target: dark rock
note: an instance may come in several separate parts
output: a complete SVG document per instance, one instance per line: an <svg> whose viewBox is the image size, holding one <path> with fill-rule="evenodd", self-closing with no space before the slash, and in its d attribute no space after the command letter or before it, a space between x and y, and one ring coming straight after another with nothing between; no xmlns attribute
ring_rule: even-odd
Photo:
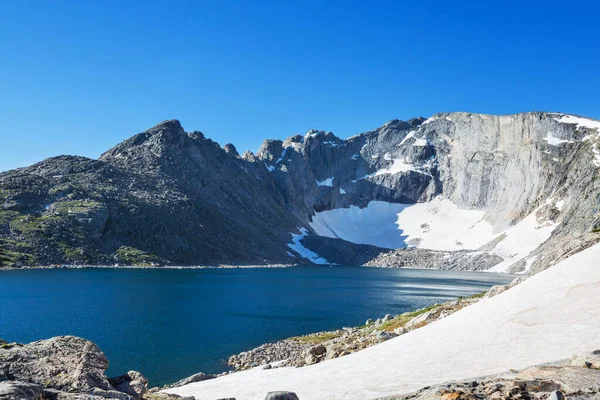
<svg viewBox="0 0 600 400"><path fill-rule="evenodd" d="M239 154L236 148L233 144L229 143L224 146L224 148L225 152L232 155L236 157L239 157Z"/></svg>
<svg viewBox="0 0 600 400"><path fill-rule="evenodd" d="M294 392L280 391L277 391L273 392L269 392L266 397L265 400L299 400L298 396Z"/></svg>
<svg viewBox="0 0 600 400"><path fill-rule="evenodd" d="M136 371L129 371L127 374L117 377L109 379L110 384L118 391L128 394L136 400L141 400L148 387L148 380L140 373Z"/></svg>

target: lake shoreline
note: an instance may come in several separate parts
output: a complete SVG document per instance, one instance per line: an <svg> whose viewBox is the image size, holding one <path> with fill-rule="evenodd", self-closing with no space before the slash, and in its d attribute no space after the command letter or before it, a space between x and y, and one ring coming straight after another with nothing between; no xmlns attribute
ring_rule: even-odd
<svg viewBox="0 0 600 400"><path fill-rule="evenodd" d="M209 265L187 266L145 266L123 265L58 265L36 266L12 267L0 267L0 271L31 270L65 269L155 269L159 270L166 269L178 269L180 270L187 269L256 269L285 268L301 266L315 266L319 267L320 265L288 264L265 264L263 265Z"/></svg>
<svg viewBox="0 0 600 400"><path fill-rule="evenodd" d="M10 267L0 267L0 271L39 270L66 269L112 269L135 270L169 270L167 269L180 270L225 269L271 269L301 267L318 267L322 268L339 267L346 267L350 265L342 265L334 264L331 266L324 264L274 264L240 265L207 265L185 266L159 266L105 265L58 265L36 266ZM525 275L489 270L461 270L445 269L390 266L383 265L379 266L364 264L355 266L358 267L380 269L388 269L428 271L446 271L463 272L467 273L472 272L516 276L514 277Z"/></svg>

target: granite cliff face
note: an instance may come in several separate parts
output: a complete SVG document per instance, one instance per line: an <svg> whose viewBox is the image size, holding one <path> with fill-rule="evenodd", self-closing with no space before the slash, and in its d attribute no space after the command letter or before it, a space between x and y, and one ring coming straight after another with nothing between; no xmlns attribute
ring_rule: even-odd
<svg viewBox="0 0 600 400"><path fill-rule="evenodd" d="M256 154L247 151L241 158L231 143L222 148L199 132L185 133L178 121L166 121L115 146L96 160L66 156L49 159L32 166L0 174L0 260L6 264L91 263L152 264L235 264L355 262L392 266L413 266L427 255L449 258L458 269L494 269L501 271L537 271L598 241L600 224L599 171L600 122L564 114L535 112L504 116L457 113L440 113L428 119L394 120L377 129L343 140L328 132L314 131L280 140L266 140ZM434 269L441 263L428 263Z"/></svg>

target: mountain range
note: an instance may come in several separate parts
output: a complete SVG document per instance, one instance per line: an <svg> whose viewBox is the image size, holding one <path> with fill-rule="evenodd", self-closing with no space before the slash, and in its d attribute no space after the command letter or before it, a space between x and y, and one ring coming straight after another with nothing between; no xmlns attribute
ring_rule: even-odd
<svg viewBox="0 0 600 400"><path fill-rule="evenodd" d="M561 113L533 112L502 116L462 113L439 113L427 119L393 120L372 131L341 140L330 132L314 130L282 140L266 140L256 154L249 152L240 155L233 144L221 146L197 131L186 132L177 120L165 121L116 145L96 160L77 156L57 156L24 168L0 173L0 265L9 266L64 264L109 265L197 265L334 264L477 270L523 273L536 272L600 241L600 121Z"/></svg>

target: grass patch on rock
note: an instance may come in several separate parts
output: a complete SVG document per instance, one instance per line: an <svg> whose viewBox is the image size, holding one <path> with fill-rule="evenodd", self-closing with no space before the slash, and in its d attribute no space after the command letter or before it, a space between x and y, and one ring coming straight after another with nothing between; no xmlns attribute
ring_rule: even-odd
<svg viewBox="0 0 600 400"><path fill-rule="evenodd" d="M420 309L415 311L402 314L397 316L390 320L385 322L378 326L377 330L387 331L391 332L398 328L404 327L408 322L414 318L432 310L440 306L436 304L425 308Z"/></svg>
<svg viewBox="0 0 600 400"><path fill-rule="evenodd" d="M299 343L304 344L318 344L340 337L341 335L340 333L330 332L320 334L312 335L302 336L291 338L291 339Z"/></svg>
<svg viewBox="0 0 600 400"><path fill-rule="evenodd" d="M115 256L118 261L126 265L139 266L149 266L158 265L161 263L161 259L154 255L133 247L127 246L122 246L115 252Z"/></svg>

